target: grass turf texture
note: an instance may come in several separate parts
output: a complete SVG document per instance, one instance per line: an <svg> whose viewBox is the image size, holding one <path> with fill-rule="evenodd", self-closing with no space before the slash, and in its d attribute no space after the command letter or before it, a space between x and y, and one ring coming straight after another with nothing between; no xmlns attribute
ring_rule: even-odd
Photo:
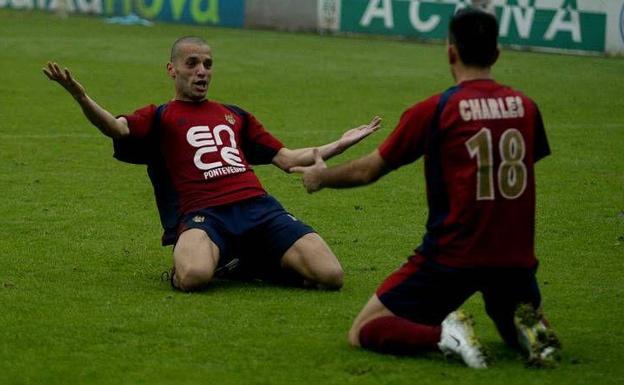
<svg viewBox="0 0 624 385"><path fill-rule="evenodd" d="M344 129L364 123L376 113L385 117L385 129L341 157L344 161L369 152L391 131L405 107L451 85L443 46L358 38L353 39L169 25L148 28L107 25L99 19L78 17L60 20L46 14L0 10L0 192L0 250L0 384L501 384L619 384L624 377L622 257L624 253L624 105L621 88L624 60L615 59L504 52L495 72L497 79L525 91L541 105L554 154L537 165L538 190L537 251L542 263L539 273L545 308L565 347L560 368L541 372L524 368L519 357L502 345L476 296L464 306L475 315L478 335L497 360L488 371L473 371L433 353L419 358L386 356L349 348L344 337L353 318L383 278L401 263L421 239L426 215L422 161L385 177L374 186L346 191L326 191L310 196L304 193L298 178L268 166L256 169L266 188L295 214L316 228L340 258L346 271L346 285L341 292L318 292L251 284L221 283L200 294L173 293L159 275L170 266L170 250L159 247L160 232L151 191L143 168L113 161L110 142L88 124L77 106L60 87L46 80L40 69L48 59L69 66L95 99L114 113L124 113L148 103L161 103L172 96L172 86L163 69L171 42L180 35L197 34L206 37L214 48L215 73L209 95L214 99L239 105L250 111L290 147L308 146L336 139Z"/></svg>

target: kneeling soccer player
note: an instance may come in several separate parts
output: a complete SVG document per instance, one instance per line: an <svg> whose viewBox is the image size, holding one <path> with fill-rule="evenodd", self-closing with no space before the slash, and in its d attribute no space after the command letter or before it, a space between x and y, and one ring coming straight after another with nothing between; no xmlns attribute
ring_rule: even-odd
<svg viewBox="0 0 624 385"><path fill-rule="evenodd" d="M162 106L148 105L128 115L116 117L101 107L87 95L84 87L73 78L69 70L63 70L55 63L49 63L43 71L49 79L57 82L67 90L81 107L86 117L104 134L114 139L118 159L135 163L146 163L154 186L165 234L163 244L175 243L173 255L174 265L171 281L174 287L186 291L202 289L213 279L215 272L240 258L247 270L264 277L282 274L305 285L337 290L343 285L343 270L338 260L321 237L311 228L290 214L272 197L266 193L252 169L251 164L272 164L288 172L291 167L313 164L313 148L289 149L267 131L253 115L235 106L225 105L206 98L213 72L213 51L203 39L191 36L178 39L173 45L167 71L174 84L175 98ZM370 124L349 130L338 140L321 147L322 157L329 158L344 151L378 129L381 120L375 117Z"/></svg>
<svg viewBox="0 0 624 385"><path fill-rule="evenodd" d="M558 340L540 313L541 298L535 276L537 262L534 252L534 227L535 203L534 163L550 153L540 112L533 101L514 89L499 84L491 78L491 68L499 56L497 19L491 14L473 9L458 11L450 23L447 50L448 62L457 85L416 104L404 112L398 126L376 151L357 160L328 169L318 153L314 166L298 167L292 171L302 172L305 186L309 193L325 188L345 188L370 184L389 172L424 156L429 214L426 233L421 245L405 264L384 281L356 318L349 333L351 345L386 353L409 354L438 349L448 355L458 355L471 368L486 368L487 362L473 331L471 318L457 309L476 292L482 292L487 313L492 318L505 342L515 348L524 349L531 364L543 366L553 365L559 347Z"/></svg>

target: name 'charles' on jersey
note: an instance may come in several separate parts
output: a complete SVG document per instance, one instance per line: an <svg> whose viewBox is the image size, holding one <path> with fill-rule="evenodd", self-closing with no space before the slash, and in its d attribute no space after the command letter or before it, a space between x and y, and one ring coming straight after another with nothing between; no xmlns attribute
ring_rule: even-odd
<svg viewBox="0 0 624 385"><path fill-rule="evenodd" d="M519 92L489 79L463 82L406 110L395 130L379 147L379 152L390 167L396 168L414 161L424 154L429 214L426 234L417 251L426 257L452 267L533 267L536 263L534 248L535 197L534 163L550 153L539 109L534 102Z"/></svg>
<svg viewBox="0 0 624 385"><path fill-rule="evenodd" d="M283 147L282 143L271 135L253 115L234 107L207 100L200 102L188 102L175 100L166 104L160 113L155 105L146 106L125 117L128 121L131 137L144 138L158 130L157 135L161 153L172 184L179 199L180 211L184 214L208 207L227 204L262 195L266 193L252 169L251 164L269 164L277 152Z"/></svg>

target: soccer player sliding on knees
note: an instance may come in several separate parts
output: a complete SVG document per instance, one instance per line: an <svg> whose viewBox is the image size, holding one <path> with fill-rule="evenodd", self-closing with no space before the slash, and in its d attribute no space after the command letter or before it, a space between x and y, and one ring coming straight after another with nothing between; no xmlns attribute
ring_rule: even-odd
<svg viewBox="0 0 624 385"><path fill-rule="evenodd" d="M295 168L291 171L302 172L304 185L310 193L326 188L346 188L370 184L393 170L411 163L424 155L429 215L422 242L405 264L382 283L355 319L348 335L350 344L383 353L410 354L439 349L447 355L459 356L471 368L487 368L487 361L473 330L472 319L458 308L477 291L482 294L487 314L494 322L502 338L509 346L524 351L530 365L545 367L555 365L560 344L542 314L540 293L536 279L537 262L534 251L535 196L534 163L551 153L537 104L523 94L492 79L491 69L498 57L498 22L492 14L472 9L458 11L450 22L447 49L448 60L456 85L407 109L393 132L373 153L348 163L327 169L320 151L315 152L315 165Z"/></svg>
<svg viewBox="0 0 624 385"><path fill-rule="evenodd" d="M153 184L162 225L165 230L162 244L174 244L171 283L174 288L188 292L205 288L217 273L231 277L258 278L274 282L338 290L343 284L343 271L339 261L322 238L311 228L286 211L277 200L266 193L250 165L272 164L287 172L293 167L313 164L313 148L289 149L267 131L252 114L236 106L223 104L206 98L213 73L213 52L202 38L190 36L178 39L172 46L167 72L174 84L175 98L159 106L147 105L130 114L115 117L88 96L83 86L75 80L70 71L50 62L43 70L47 77L63 86L81 107L84 114L104 135L114 138L115 158L128 162L146 164ZM338 140L319 147L319 156L328 159L343 152L378 129L381 121L377 116L368 124L346 131Z"/></svg>

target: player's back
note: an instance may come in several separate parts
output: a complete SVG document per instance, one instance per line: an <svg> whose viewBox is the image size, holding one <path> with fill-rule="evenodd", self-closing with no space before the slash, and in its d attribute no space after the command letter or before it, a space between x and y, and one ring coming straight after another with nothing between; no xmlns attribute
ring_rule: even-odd
<svg viewBox="0 0 624 385"><path fill-rule="evenodd" d="M476 80L462 83L441 95L426 152L426 171L430 212L427 235L420 249L422 253L448 265L461 267L490 266L529 267L535 265L534 244L535 191L533 163L549 152L539 111L535 103L521 93L490 80Z"/></svg>

